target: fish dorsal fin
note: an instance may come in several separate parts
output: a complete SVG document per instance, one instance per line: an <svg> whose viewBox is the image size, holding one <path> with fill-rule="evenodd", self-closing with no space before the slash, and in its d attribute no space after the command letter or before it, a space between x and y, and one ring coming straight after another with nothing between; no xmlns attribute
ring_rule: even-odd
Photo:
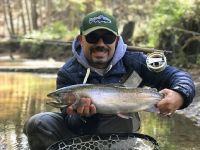
<svg viewBox="0 0 200 150"><path fill-rule="evenodd" d="M154 92L158 92L158 89L145 86L143 87L144 91L146 89L149 91Z"/></svg>
<svg viewBox="0 0 200 150"><path fill-rule="evenodd" d="M129 87L137 88L140 84L142 81L142 79L136 71L133 71L126 81L123 83L124 86Z"/></svg>
<svg viewBox="0 0 200 150"><path fill-rule="evenodd" d="M154 92L158 92L163 99L165 96L165 94L163 93L159 93L158 89L154 88L150 88L151 91Z"/></svg>
<svg viewBox="0 0 200 150"><path fill-rule="evenodd" d="M151 88L152 91L157 92L159 91L155 88Z"/></svg>

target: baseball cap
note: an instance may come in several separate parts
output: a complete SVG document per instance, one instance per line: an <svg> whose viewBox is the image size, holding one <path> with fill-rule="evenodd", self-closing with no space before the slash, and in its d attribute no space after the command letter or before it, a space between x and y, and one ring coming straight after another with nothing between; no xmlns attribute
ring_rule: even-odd
<svg viewBox="0 0 200 150"><path fill-rule="evenodd" d="M116 35L118 35L118 30L116 20L114 17L102 11L95 11L91 13L90 13L84 17L81 25L80 30L81 34L86 35L96 30L101 29L105 29L110 31Z"/></svg>

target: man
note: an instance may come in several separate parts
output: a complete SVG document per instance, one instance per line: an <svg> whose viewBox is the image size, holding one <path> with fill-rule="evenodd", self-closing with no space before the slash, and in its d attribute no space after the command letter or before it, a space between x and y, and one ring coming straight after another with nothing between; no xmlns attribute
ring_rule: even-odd
<svg viewBox="0 0 200 150"><path fill-rule="evenodd" d="M80 29L80 35L73 41L73 52L74 56L58 71L57 88L60 88L71 85L85 83L101 84L116 83L121 83L132 71L136 72L136 77L138 77L142 80L139 85L141 87L145 85L160 90L165 96L161 101L156 104L161 114L166 115L172 114L178 109L182 109L188 106L192 101L195 94L195 88L190 75L171 66L167 66L164 70L158 73L149 70L146 66L146 57L143 53L126 51L127 46L118 34L118 30L115 18L101 11L97 11L89 14L83 19ZM115 115L105 115L96 113L96 107L91 103L91 99L82 97L81 100L84 105L79 107L75 110L70 106L62 110L62 113L57 113L49 112L37 114L29 119L24 127L24 131L28 138L29 144L31 149L44 149L46 148L55 142L62 139L87 134L101 133L138 132L140 125L140 121L137 113L133 113L131 119L125 119ZM73 102L76 97L72 94L65 97Z"/></svg>

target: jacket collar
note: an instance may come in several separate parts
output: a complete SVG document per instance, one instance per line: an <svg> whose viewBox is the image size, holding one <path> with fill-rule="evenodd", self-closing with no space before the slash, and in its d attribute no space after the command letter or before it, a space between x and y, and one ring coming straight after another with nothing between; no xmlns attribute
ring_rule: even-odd
<svg viewBox="0 0 200 150"><path fill-rule="evenodd" d="M117 62L117 64L112 67L106 74L103 75L105 76L116 75L120 75L128 73L127 72L127 71L123 63L122 58L121 60ZM79 76L83 77L84 75L85 77L86 71L87 69L81 65L79 65L79 71L80 69ZM90 76L95 77L101 76L99 74L94 71L91 71Z"/></svg>

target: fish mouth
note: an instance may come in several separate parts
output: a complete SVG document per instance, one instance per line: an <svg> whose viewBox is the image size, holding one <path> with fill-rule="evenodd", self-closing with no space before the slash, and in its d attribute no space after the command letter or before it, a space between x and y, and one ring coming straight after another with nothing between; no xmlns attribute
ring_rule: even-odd
<svg viewBox="0 0 200 150"><path fill-rule="evenodd" d="M54 93L48 93L47 96L48 97L52 98L54 95Z"/></svg>

